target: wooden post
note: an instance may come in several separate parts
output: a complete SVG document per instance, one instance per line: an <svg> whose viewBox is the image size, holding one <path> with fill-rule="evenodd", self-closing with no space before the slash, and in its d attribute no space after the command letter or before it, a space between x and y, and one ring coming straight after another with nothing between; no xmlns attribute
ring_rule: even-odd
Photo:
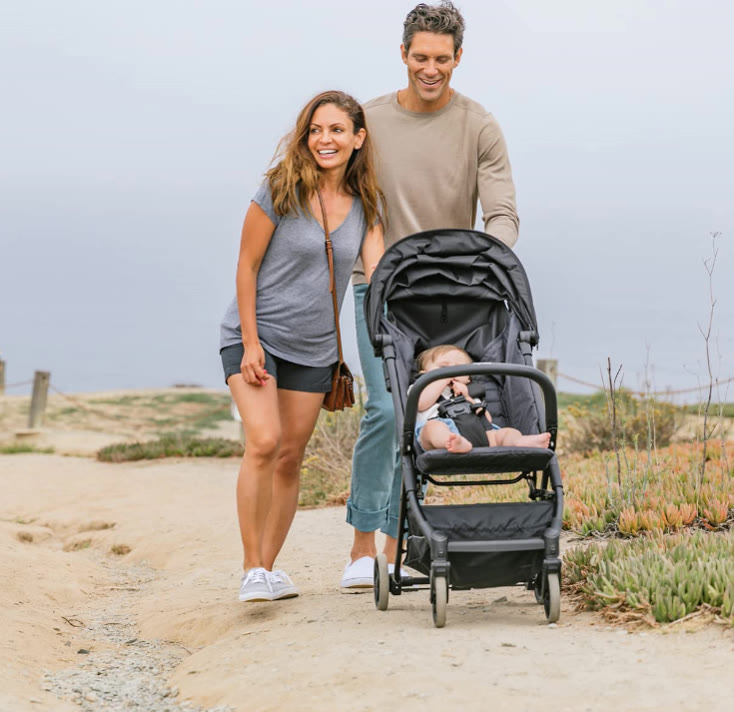
<svg viewBox="0 0 734 712"><path fill-rule="evenodd" d="M555 388L557 388L558 362L557 359L537 359L537 368L548 376Z"/></svg>
<svg viewBox="0 0 734 712"><path fill-rule="evenodd" d="M5 395L5 361L0 358L0 396Z"/></svg>
<svg viewBox="0 0 734 712"><path fill-rule="evenodd" d="M34 375L34 381L30 408L28 429L34 429L42 425L45 413L50 377L50 372L36 371Z"/></svg>

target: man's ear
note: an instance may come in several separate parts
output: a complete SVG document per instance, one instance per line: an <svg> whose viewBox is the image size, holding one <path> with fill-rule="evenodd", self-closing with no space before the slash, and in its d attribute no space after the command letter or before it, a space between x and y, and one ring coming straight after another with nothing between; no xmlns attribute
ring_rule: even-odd
<svg viewBox="0 0 734 712"><path fill-rule="evenodd" d="M457 51L456 51L454 59L456 67L459 64L463 53L463 48L461 48Z"/></svg>
<svg viewBox="0 0 734 712"><path fill-rule="evenodd" d="M401 55L403 63L407 65L408 52L406 49L404 44L401 44L400 47Z"/></svg>

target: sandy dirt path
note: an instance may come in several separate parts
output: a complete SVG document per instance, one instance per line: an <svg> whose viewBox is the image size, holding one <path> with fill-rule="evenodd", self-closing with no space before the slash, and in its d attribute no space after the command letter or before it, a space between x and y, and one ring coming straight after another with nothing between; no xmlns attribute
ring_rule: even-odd
<svg viewBox="0 0 734 712"><path fill-rule="evenodd" d="M618 710L730 710L734 700L734 631L713 626L634 631L610 627L592 613L576 613L565 600L558 627L548 626L532 594L517 588L452 593L445 629L433 628L427 590L391 598L388 612L376 612L371 595L343 595L337 585L351 539L342 508L300 511L279 563L301 588L301 597L273 603L242 604L236 600L240 554L233 500L236 460L174 460L113 465L82 458L32 454L0 456L0 562L3 584L0 593L0 708L1 712L50 711L87 710L126 709L102 704L101 692L85 688L80 666L107 676L113 660L123 661L133 645L160 662L147 666L171 695L148 710L183 709L187 703L207 709L225 705L234 710L378 710L398 702L406 710ZM58 680L78 673L77 691L60 702ZM111 554L113 547L130 547L126 555ZM108 632L123 624L127 627L116 635Z"/></svg>

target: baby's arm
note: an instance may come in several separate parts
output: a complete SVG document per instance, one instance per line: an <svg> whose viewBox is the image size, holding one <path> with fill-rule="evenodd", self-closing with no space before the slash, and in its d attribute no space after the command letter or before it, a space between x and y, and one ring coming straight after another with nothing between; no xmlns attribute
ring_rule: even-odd
<svg viewBox="0 0 734 712"><path fill-rule="evenodd" d="M475 402L475 399L469 395L468 388L466 383L457 379L453 379L450 384L452 391L455 396L464 396L467 401L471 402Z"/></svg>
<svg viewBox="0 0 734 712"><path fill-rule="evenodd" d="M418 411L425 411L437 402L442 392L450 382L451 379L440 379L427 385L420 394L418 404Z"/></svg>

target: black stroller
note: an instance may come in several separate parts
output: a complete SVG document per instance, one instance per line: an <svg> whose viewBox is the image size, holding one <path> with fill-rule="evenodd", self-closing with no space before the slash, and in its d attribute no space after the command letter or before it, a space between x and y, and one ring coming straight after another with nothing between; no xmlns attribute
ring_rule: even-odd
<svg viewBox="0 0 734 712"><path fill-rule="evenodd" d="M377 356L382 356L387 388L392 394L401 441L402 492L399 517L398 551L393 574L389 573L386 555L382 554L375 559L374 592L376 608L386 611L390 594L396 595L429 584L434 624L439 628L445 624L449 589L470 589L525 584L543 605L548 622L555 622L560 616L560 571L559 540L564 506L560 471L554 451L557 431L557 407L555 391L547 376L533 367L531 351L538 342L536 319L526 272L514 252L494 237L476 231L444 229L424 232L404 238L386 251L373 276L365 304L368 331ZM483 397L496 425L514 427L526 434L550 432L549 448L477 447L462 455L440 450L423 451L414 435L419 394L434 380L463 375L472 377L472 395ZM424 486L507 485L526 480L529 501L454 505L424 505ZM420 351L438 344L454 344L466 350L477 363L433 370L417 378L408 395L407 390L416 374L415 359ZM403 562L423 576L405 576L400 568ZM472 479L456 479L456 475L478 475Z"/></svg>

